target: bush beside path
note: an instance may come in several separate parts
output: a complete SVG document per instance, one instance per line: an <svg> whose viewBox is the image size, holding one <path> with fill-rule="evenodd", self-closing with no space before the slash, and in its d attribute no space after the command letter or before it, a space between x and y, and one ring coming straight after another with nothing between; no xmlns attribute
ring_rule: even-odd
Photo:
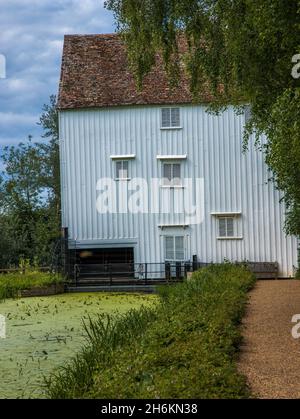
<svg viewBox="0 0 300 419"><path fill-rule="evenodd" d="M86 325L88 343L76 357L61 369L55 372L47 381L49 398L99 398L103 399L158 398L247 398L249 394L244 376L237 371L238 350L241 341L240 324L248 298L248 292L255 283L255 278L246 268L228 264L212 266L195 273L190 281L160 289L160 302L154 308L132 311L118 319L102 316Z"/></svg>

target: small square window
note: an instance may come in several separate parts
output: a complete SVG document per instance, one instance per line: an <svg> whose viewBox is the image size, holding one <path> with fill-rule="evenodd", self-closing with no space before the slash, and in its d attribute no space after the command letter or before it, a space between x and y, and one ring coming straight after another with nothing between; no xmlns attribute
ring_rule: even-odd
<svg viewBox="0 0 300 419"><path fill-rule="evenodd" d="M182 185L181 172L181 164L179 163L165 163L163 166L163 182L164 186L180 186Z"/></svg>
<svg viewBox="0 0 300 419"><path fill-rule="evenodd" d="M161 127L164 128L180 128L180 108L162 108L161 113Z"/></svg>
<svg viewBox="0 0 300 419"><path fill-rule="evenodd" d="M225 238L227 237L229 238L234 237L234 218L230 217L221 217L223 218L219 218L219 235L221 238Z"/></svg>
<svg viewBox="0 0 300 419"><path fill-rule="evenodd" d="M125 179L125 180L129 178L129 163L127 160L123 160L121 161L117 161L116 164L116 179L119 180Z"/></svg>

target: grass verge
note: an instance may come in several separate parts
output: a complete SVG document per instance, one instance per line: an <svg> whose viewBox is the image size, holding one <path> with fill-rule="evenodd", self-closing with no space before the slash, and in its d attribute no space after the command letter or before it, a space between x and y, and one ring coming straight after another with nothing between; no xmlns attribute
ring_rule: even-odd
<svg viewBox="0 0 300 419"><path fill-rule="evenodd" d="M229 264L211 266L194 274L192 280L175 286L160 288L160 303L155 308L132 311L118 318L102 316L86 325L87 341L86 346L69 364L55 372L46 382L48 398L118 398L122 399L139 398L248 398L248 391L244 377L237 372L236 363L236 356L241 340L239 326L247 300L247 293L254 284L255 278L246 268Z"/></svg>
<svg viewBox="0 0 300 419"><path fill-rule="evenodd" d="M20 273L16 273L4 274L0 275L0 302L8 298L14 298L18 297L20 291L35 288L40 288L63 282L63 278L61 276L52 274L52 273L39 272L32 270L34 271L28 271L24 274Z"/></svg>

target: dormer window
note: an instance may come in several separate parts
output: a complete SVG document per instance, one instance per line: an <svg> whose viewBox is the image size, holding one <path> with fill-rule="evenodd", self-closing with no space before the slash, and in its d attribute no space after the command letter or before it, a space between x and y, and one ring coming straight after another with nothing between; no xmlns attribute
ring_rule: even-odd
<svg viewBox="0 0 300 419"><path fill-rule="evenodd" d="M170 129L179 128L181 127L180 108L162 108L161 111L161 128L164 129Z"/></svg>

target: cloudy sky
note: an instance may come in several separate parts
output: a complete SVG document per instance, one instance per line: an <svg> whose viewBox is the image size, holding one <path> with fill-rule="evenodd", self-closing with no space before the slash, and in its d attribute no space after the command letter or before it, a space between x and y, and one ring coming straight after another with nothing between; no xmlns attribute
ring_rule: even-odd
<svg viewBox="0 0 300 419"><path fill-rule="evenodd" d="M43 104L48 102L49 96L57 93L64 34L82 34L109 33L114 31L113 17L111 13L105 10L103 4L105 0L0 0L0 54L6 57L6 79L0 79L0 153L3 146L17 144L27 138L28 134L32 134L37 141L41 132L36 124Z"/></svg>

